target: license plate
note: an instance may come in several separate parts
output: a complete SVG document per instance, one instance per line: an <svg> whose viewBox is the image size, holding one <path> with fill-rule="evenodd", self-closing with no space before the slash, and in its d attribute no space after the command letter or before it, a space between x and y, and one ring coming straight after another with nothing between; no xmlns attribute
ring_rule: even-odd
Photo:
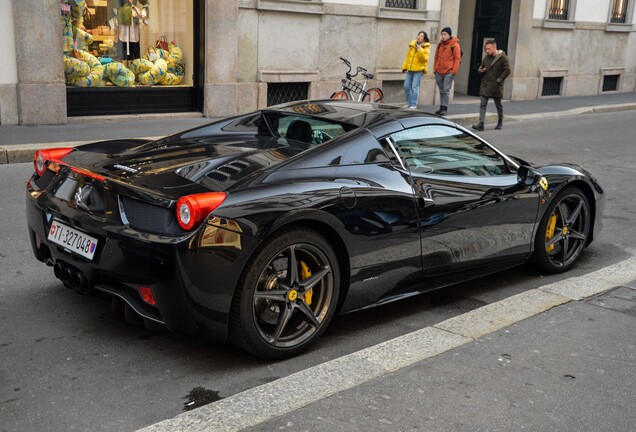
<svg viewBox="0 0 636 432"><path fill-rule="evenodd" d="M57 221L53 219L48 235L48 240L92 261L99 240L82 232Z"/></svg>

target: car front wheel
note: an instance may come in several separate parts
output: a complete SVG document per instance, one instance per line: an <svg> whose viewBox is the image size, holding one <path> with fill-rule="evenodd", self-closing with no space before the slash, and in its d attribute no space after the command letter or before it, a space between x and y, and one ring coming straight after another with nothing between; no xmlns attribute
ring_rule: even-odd
<svg viewBox="0 0 636 432"><path fill-rule="evenodd" d="M578 259L587 242L590 231L591 221L591 214L588 199L582 191L574 187L570 187L561 191L550 205L539 226L535 240L534 261L542 269L550 273L560 273L570 268Z"/></svg>
<svg viewBox="0 0 636 432"><path fill-rule="evenodd" d="M289 228L279 233L264 242L250 262L239 283L232 306L230 337L234 344L258 356L271 359L290 357L307 349L322 334L333 317L339 296L339 274L338 263L333 249L324 237L311 230L303 228Z"/></svg>

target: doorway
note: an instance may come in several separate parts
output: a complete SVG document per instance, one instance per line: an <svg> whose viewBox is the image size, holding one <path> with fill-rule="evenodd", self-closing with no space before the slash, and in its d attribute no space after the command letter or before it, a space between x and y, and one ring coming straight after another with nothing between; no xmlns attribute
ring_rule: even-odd
<svg viewBox="0 0 636 432"><path fill-rule="evenodd" d="M470 57L470 66L467 95L479 96L479 90L481 78L478 72L478 69L484 54L483 45L485 39L496 39L498 48L507 53L510 24L510 20L512 4L512 0L477 0L475 9L474 20L473 34Z"/></svg>

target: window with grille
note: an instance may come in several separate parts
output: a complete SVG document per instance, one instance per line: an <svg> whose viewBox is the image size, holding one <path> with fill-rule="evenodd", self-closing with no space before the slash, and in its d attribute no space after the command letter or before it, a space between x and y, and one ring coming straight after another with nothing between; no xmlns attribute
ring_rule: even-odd
<svg viewBox="0 0 636 432"><path fill-rule="evenodd" d="M550 5L548 14L548 18L552 20L560 20L564 21L568 20L569 12L570 0L550 0Z"/></svg>
<svg viewBox="0 0 636 432"><path fill-rule="evenodd" d="M397 8L408 9L417 9L417 0L386 0L385 3L385 7Z"/></svg>
<svg viewBox="0 0 636 432"><path fill-rule="evenodd" d="M612 6L610 20L611 23L626 23L626 13L628 4L628 0L612 0Z"/></svg>
<svg viewBox="0 0 636 432"><path fill-rule="evenodd" d="M604 75L603 78L603 84L602 91L604 92L613 91L617 91L618 89L618 83L620 75Z"/></svg>
<svg viewBox="0 0 636 432"><path fill-rule="evenodd" d="M563 77L545 77L543 81L542 96L557 96L561 94L561 88L563 80Z"/></svg>
<svg viewBox="0 0 636 432"><path fill-rule="evenodd" d="M308 94L309 82L287 82L285 83L268 83L267 90L267 106L270 106L293 101L308 99Z"/></svg>

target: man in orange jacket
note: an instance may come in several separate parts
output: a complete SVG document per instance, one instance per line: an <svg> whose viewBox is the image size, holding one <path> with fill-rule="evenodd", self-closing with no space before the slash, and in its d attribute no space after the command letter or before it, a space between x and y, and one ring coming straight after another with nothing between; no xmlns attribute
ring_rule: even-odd
<svg viewBox="0 0 636 432"><path fill-rule="evenodd" d="M441 32L441 40L437 47L435 54L434 70L436 81L440 94L440 109L435 112L435 114L443 116L447 114L448 105L451 87L454 77L457 73L461 62L461 49L458 38L452 36L452 31L450 27L444 27Z"/></svg>

